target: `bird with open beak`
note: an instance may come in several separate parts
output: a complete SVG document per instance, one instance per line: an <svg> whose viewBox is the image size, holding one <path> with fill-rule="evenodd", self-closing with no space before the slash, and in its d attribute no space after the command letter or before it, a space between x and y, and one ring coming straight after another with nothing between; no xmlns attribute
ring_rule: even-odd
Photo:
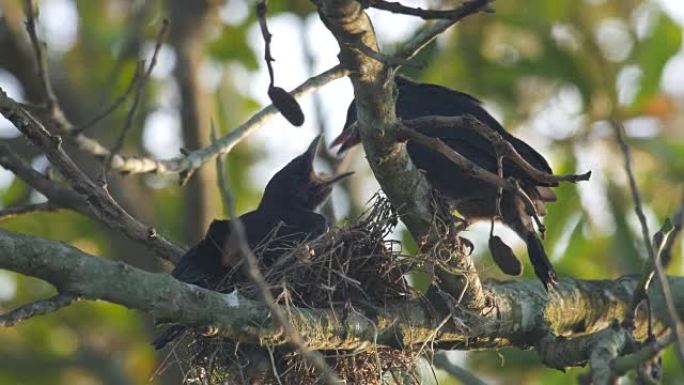
<svg viewBox="0 0 684 385"><path fill-rule="evenodd" d="M349 172L330 177L321 176L315 172L313 164L320 138L318 135L311 143L305 152L293 159L273 176L266 186L260 203L256 210L244 214L236 218L242 222L247 243L252 250L265 243L257 255L263 265L270 266L282 255L304 241L311 240L325 233L329 227L327 219L314 211L330 196L334 184L353 173ZM184 255L171 274L179 280L217 291L230 290L233 282L227 282L226 278L240 264L242 257L238 241L231 231L232 227L229 220L214 220L204 238ZM177 325L169 328L158 337L153 343L156 349L161 349L185 330L184 326Z"/></svg>
<svg viewBox="0 0 684 385"><path fill-rule="evenodd" d="M518 196L504 191L500 206L502 218L498 218L497 197L497 187L475 178L442 155L420 144L408 141L406 145L407 152L415 166L424 172L428 182L445 196L469 223L479 220L499 219L518 234L526 243L530 260L537 275L547 290L556 285L557 277L534 227L532 215L545 215L544 203L557 200L551 188L558 184L541 184L508 159L504 159L502 170L504 178L513 177L518 181L523 191L529 196L537 213L531 213ZM480 101L467 94L436 85L417 83L399 75L395 79L398 91L396 102L396 111L398 118L406 120L429 116L444 116L451 117L471 115L503 137L532 166L551 175L552 171L544 157L526 143L507 132L482 106ZM427 136L440 139L451 148L482 168L496 174L498 170L496 152L493 144L473 130L465 129L456 129L452 126L431 125L416 130ZM343 131L333 142L332 146L339 146L338 155L361 142L356 123L356 107L353 100L347 112L347 119ZM522 264L511 252L507 257L500 254L493 259L506 274L515 275L522 273Z"/></svg>

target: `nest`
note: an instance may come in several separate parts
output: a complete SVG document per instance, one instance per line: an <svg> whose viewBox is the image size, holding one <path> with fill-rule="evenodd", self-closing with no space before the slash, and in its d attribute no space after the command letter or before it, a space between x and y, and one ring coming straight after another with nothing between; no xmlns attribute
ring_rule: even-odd
<svg viewBox="0 0 684 385"><path fill-rule="evenodd" d="M343 226L332 229L324 235L312 241L290 245L272 266L262 266L262 272L277 302L284 306L316 308L347 307L363 307L367 304L381 306L389 301L413 295L413 290L406 284L405 274L416 267L416 260L402 256L399 242L386 239L397 223L397 217L387 199L377 195L372 201L369 209L357 219ZM232 384L318 384L319 374L311 364L291 349L283 347L269 349L216 337L204 337L191 331L185 338L175 342L175 348L187 348L190 354L185 382L205 385ZM411 374L419 354L411 349L403 350L378 347L370 351L353 352L347 351L322 351L327 362L348 384L374 384L387 383L387 377L400 375L405 384L407 374L418 382L418 376ZM258 299L257 288L237 270L226 277L225 291L236 289L245 297ZM282 249L284 242L272 238L253 249L258 257L276 243Z"/></svg>

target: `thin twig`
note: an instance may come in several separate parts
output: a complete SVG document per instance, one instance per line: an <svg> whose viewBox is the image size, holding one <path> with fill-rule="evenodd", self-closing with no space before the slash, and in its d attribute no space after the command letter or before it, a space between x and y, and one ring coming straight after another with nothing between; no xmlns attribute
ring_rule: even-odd
<svg viewBox="0 0 684 385"><path fill-rule="evenodd" d="M332 369L325 361L321 353L309 349L306 343L289 321L282 309L277 305L268 285L259 268L257 258L249 246L246 237L244 228L240 220L235 214L232 196L225 200L227 205L229 221L232 233L236 234L241 254L246 261L246 269L249 277L257 289L262 301L266 304L277 323L282 329L291 344L320 371L322 378L327 385L340 385L341 381ZM228 196L231 196L230 191L228 186L224 184L221 188Z"/></svg>
<svg viewBox="0 0 684 385"><path fill-rule="evenodd" d="M470 115L454 117L430 116L402 121L403 126L416 130L422 127L445 126L452 126L460 130L467 129L472 131L488 140L492 145L498 154L510 160L523 170L527 175L538 183L552 185L562 182L568 182L575 183L588 180L591 175L591 171L581 174L556 175L544 172L533 166L525 159L520 155L510 142L503 138L501 134L481 122L476 118Z"/></svg>
<svg viewBox="0 0 684 385"><path fill-rule="evenodd" d="M474 375L470 372L456 365L451 363L444 352L439 352L441 353L436 354L434 360L434 365L449 373L453 377L459 380L462 384L467 385L487 385L486 383Z"/></svg>
<svg viewBox="0 0 684 385"><path fill-rule="evenodd" d="M666 268L671 260L672 249L682 230L684 223L684 192L681 198L680 204L678 208L672 218L673 229L669 237L667 238L660 254L660 259L662 266Z"/></svg>
<svg viewBox="0 0 684 385"><path fill-rule="evenodd" d="M397 127L395 131L399 140L411 140L441 154L458 166L465 173L477 179L481 180L494 186L499 187L514 194L521 199L529 213L533 213L537 213L530 198L517 186L507 179L503 179L476 164L454 150L438 138L430 137L408 128L402 127ZM535 218L536 223L540 222L539 218ZM538 217L534 214L533 217Z"/></svg>
<svg viewBox="0 0 684 385"><path fill-rule="evenodd" d="M651 359L654 357L671 344L675 342L675 334L671 332L660 339L648 344L641 349L633 353L624 355L616 358L612 361L611 366L613 373L616 377L621 377L631 370L636 368L638 365Z"/></svg>
<svg viewBox="0 0 684 385"><path fill-rule="evenodd" d="M148 247L161 258L174 262L183 254L183 249L167 240L157 233L155 229L141 223L124 210L111 196L106 190L92 181L73 161L63 149L61 137L53 135L44 127L42 123L12 99L0 87L0 114L12 122L31 142L42 150L52 165L68 180L71 187L87 201L92 212L97 219L109 227Z"/></svg>
<svg viewBox="0 0 684 385"><path fill-rule="evenodd" d="M485 5L475 5L476 1L465 2L455 9L445 10L439 10L423 9L419 7L412 7L406 6L398 2L394 2L382 0L361 0L365 7L370 7L395 13L419 17L426 20L438 19L459 20L473 13L480 12L494 12ZM488 3L494 0L490 0L484 3Z"/></svg>
<svg viewBox="0 0 684 385"><path fill-rule="evenodd" d="M95 218L92 208L88 204L83 197L72 189L61 185L35 170L5 143L0 143L0 166L10 171L25 183L39 192L48 198L50 204L57 206L71 209L91 218Z"/></svg>
<svg viewBox="0 0 684 385"><path fill-rule="evenodd" d="M657 278L656 280L662 293L666 309L671 323L671 327L676 337L675 345L678 357L682 364L684 364L684 333L681 322L676 312L672 295L667 281L667 277L653 247L650 237L650 233L644 212L642 207L640 194L636 183L631 164L631 152L625 138L624 128L620 122L613 122L613 127L622 152L624 157L624 167L627 174L631 191L635 206L635 210L641 226L642 234L647 250L649 258L653 263L653 268ZM645 274L652 274L650 271Z"/></svg>
<svg viewBox="0 0 684 385"><path fill-rule="evenodd" d="M280 326L290 342L294 347L320 371L323 381L329 385L338 385L342 382L332 369L325 361L322 354L316 351L310 350L304 340L290 323L282 309L277 305L269 287L259 269L257 259L249 247L246 241L243 227L239 220L231 220L232 230L238 234L240 247L241 252L247 263L247 271L250 279L258 289L259 294L262 300L268 307L272 315ZM231 218L234 218L234 213L231 207Z"/></svg>
<svg viewBox="0 0 684 385"><path fill-rule="evenodd" d="M259 24L262 35L265 45L264 59L266 63L269 75L270 82L269 87L274 87L274 71L272 66L273 58L271 55L270 47L272 36L268 28L266 17L267 11L267 0L259 0L256 6L256 11Z"/></svg>
<svg viewBox="0 0 684 385"><path fill-rule="evenodd" d="M35 316L42 315L56 311L71 304L79 299L78 297L70 294L59 294L49 298L24 305L8 313L0 315L0 327L10 327L21 321L31 318Z"/></svg>
<svg viewBox="0 0 684 385"><path fill-rule="evenodd" d="M463 14L457 18L456 17L437 21L418 34L401 48L394 56L408 60L414 57L421 50L436 38L436 37L459 21L468 16L474 14L483 10L493 0L472 0L462 4L459 8L463 10Z"/></svg>
<svg viewBox="0 0 684 385"><path fill-rule="evenodd" d="M388 55L378 52L364 44L360 40L349 43L350 47L359 51L371 58L391 67L398 68L405 65L413 67L420 68L420 66L409 62L415 55L440 34L459 21L468 16L480 12L494 12L487 5L494 0L471 0L462 4L456 9L445 11L435 11L425 10L404 6L398 3L392 3L384 1L367 0L363 5L366 7L371 6L380 9L387 5L394 9L398 9L397 6L406 11L397 13L413 14L408 12L412 12L430 15L448 15L448 17L426 17L426 19L443 19L427 28L407 43L399 50L392 55ZM414 14L416 17L420 14Z"/></svg>
<svg viewBox="0 0 684 385"><path fill-rule="evenodd" d="M230 217L231 212L230 211L233 206L233 199L228 186L228 182L226 178L223 155L220 155L216 157L217 180L218 186L222 199L224 213L226 217ZM210 138L212 143L217 140L217 134L215 126L212 119L210 127Z"/></svg>
<svg viewBox="0 0 684 385"><path fill-rule="evenodd" d="M0 221L1 221L21 215L30 213L39 212L53 212L62 208L60 207L48 201L49 202L44 202L35 204L31 204L3 209L0 210Z"/></svg>
<svg viewBox="0 0 684 385"><path fill-rule="evenodd" d="M142 77L144 69L144 65L139 61L136 70L125 91L108 107L89 121L75 128L71 131L71 135L76 135L80 134L103 119L105 118L118 108L128 97L135 88L135 86Z"/></svg>
<svg viewBox="0 0 684 385"><path fill-rule="evenodd" d="M134 97L126 118L124 125L120 134L110 153L109 157L105 162L105 166L107 170L111 170L112 157L116 155L122 148L126 135L132 125L137 109L141 102L145 87L153 69L157 62L157 57L167 33L169 24L168 19L163 19L162 26L157 36L154 51L149 65L143 76L139 79Z"/></svg>
<svg viewBox="0 0 684 385"><path fill-rule="evenodd" d="M410 62L410 60L394 56L384 54L376 51L364 44L360 41L356 41L349 44L350 47L361 52L367 56L379 62L391 67L395 67L406 66L414 68L420 68L421 66L417 64Z"/></svg>
<svg viewBox="0 0 684 385"><path fill-rule="evenodd" d="M161 175L186 173L191 174L207 162L219 155L227 154L239 143L257 129L263 126L279 113L273 105L268 105L253 115L244 123L206 147L189 152L185 155L175 158L162 160L137 156L125 156L118 154L111 157L111 169L125 174L155 173ZM346 76L349 72L339 64L307 80L291 92L294 96L299 98L318 89L334 80ZM111 153L109 149L97 141L82 134L72 137L66 136L75 142L80 150L101 159L107 159Z"/></svg>
<svg viewBox="0 0 684 385"><path fill-rule="evenodd" d="M29 36L36 60L38 71L38 76L43 94L44 101L46 104L47 110L53 113L58 107L57 99L49 79L47 58L45 45L38 37L36 29L36 20L38 17L38 6L36 0L25 0L24 3L26 18L25 26Z"/></svg>

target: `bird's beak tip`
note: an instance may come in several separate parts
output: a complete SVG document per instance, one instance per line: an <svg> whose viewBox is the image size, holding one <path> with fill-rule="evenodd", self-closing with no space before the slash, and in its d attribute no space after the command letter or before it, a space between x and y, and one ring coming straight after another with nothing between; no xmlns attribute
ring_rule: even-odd
<svg viewBox="0 0 684 385"><path fill-rule="evenodd" d="M306 154L313 160L315 154L318 147L318 145L321 139L321 135L317 135L313 140L308 147L305 153Z"/></svg>
<svg viewBox="0 0 684 385"><path fill-rule="evenodd" d="M335 176L324 182L324 184L329 185L331 185L344 179L354 174L356 172L352 171L349 171Z"/></svg>

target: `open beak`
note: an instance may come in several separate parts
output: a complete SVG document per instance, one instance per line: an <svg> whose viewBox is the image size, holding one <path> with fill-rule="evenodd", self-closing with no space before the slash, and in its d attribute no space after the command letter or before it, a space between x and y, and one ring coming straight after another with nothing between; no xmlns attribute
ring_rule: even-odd
<svg viewBox="0 0 684 385"><path fill-rule="evenodd" d="M321 185L332 185L347 177L352 175L355 172L351 171L350 172L346 172L335 176L329 179L321 178Z"/></svg>
<svg viewBox="0 0 684 385"><path fill-rule="evenodd" d="M359 142L358 138L358 134L356 126L356 122L350 126L343 129L342 133L334 139L329 148L332 148L339 146L337 153L337 157L341 155Z"/></svg>
<svg viewBox="0 0 684 385"><path fill-rule="evenodd" d="M308 160L312 163L315 157L317 151L318 145L321 139L321 135L317 135L313 140L308 147L304 154Z"/></svg>

